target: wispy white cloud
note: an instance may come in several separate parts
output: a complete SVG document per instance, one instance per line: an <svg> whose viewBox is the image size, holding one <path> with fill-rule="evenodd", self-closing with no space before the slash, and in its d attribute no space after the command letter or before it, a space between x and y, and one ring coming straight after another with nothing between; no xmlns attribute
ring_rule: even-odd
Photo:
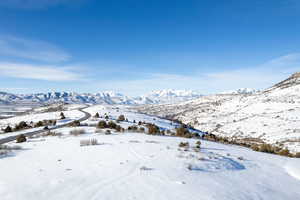
<svg viewBox="0 0 300 200"><path fill-rule="evenodd" d="M294 54L290 54L279 57L271 60L271 61L265 63L260 67L269 67L267 66L276 67L280 67L293 68L298 67L299 70L300 62L300 53L292 53Z"/></svg>
<svg viewBox="0 0 300 200"><path fill-rule="evenodd" d="M47 42L35 40L30 40L16 37L8 36L0 36L0 55L7 56L29 59L33 60L49 62L60 62L69 60L72 56L60 48L54 45Z"/></svg>
<svg viewBox="0 0 300 200"><path fill-rule="evenodd" d="M296 53L283 56L266 62L258 66L253 66L253 67L207 73L196 73L193 75L163 74L149 74L146 78L134 80L107 81L103 82L98 86L102 89L121 91L125 93L129 93L135 95L144 93L156 89L164 89L168 88L175 89L190 89L198 91L204 94L214 93L241 88L249 88L264 89L270 87L274 84L286 78L293 73L300 69L300 54Z"/></svg>
<svg viewBox="0 0 300 200"><path fill-rule="evenodd" d="M0 63L0 77L10 77L14 78L31 79L39 80L54 81L72 81L83 80L83 78L82 73L78 72L77 73L77 68L73 67L68 67L48 66L50 65L44 66L40 66L27 64L9 63Z"/></svg>
<svg viewBox="0 0 300 200"><path fill-rule="evenodd" d="M60 4L64 4L68 2L72 2L72 0L1 0L0 2L0 6L10 7L13 8L30 9L36 9L43 8L51 6L59 5Z"/></svg>

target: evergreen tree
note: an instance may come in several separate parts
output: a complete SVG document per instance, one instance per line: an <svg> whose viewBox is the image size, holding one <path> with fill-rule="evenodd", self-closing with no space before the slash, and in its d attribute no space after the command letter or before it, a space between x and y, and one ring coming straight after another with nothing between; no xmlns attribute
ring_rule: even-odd
<svg viewBox="0 0 300 200"><path fill-rule="evenodd" d="M66 119L66 118L63 112L61 112L60 115L61 120Z"/></svg>

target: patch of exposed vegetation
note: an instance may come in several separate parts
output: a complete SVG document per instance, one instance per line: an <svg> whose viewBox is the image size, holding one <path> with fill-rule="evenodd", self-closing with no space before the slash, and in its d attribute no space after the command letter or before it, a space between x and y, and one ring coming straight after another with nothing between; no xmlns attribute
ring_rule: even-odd
<svg viewBox="0 0 300 200"><path fill-rule="evenodd" d="M79 120L76 120L72 122L68 125L71 127L76 127L81 126L81 124Z"/></svg>
<svg viewBox="0 0 300 200"><path fill-rule="evenodd" d="M99 145L99 144L97 140L97 139L92 138L94 139L90 139L82 140L80 142L80 146L88 146Z"/></svg>
<svg viewBox="0 0 300 200"><path fill-rule="evenodd" d="M86 134L86 133L85 129L74 129L70 131L70 135L76 136Z"/></svg>
<svg viewBox="0 0 300 200"><path fill-rule="evenodd" d="M16 139L17 144L18 143L22 143L27 141L27 139L25 135L23 134L21 134L17 136Z"/></svg>

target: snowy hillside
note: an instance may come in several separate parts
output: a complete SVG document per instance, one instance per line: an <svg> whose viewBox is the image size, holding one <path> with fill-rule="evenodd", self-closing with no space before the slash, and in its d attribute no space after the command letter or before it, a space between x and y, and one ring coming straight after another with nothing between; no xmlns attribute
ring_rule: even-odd
<svg viewBox="0 0 300 200"><path fill-rule="evenodd" d="M79 103L102 104L107 104L111 105L115 104L130 105L151 104L170 103L180 102L193 99L200 97L200 95L196 93L191 91L179 90L163 90L159 91L153 92L149 94L137 97L130 97L119 93L111 92L113 91L100 92L95 94L87 93L63 92L53 92L45 93L27 94L15 95L10 93L0 92L0 104L19 103L29 102L42 103L42 104L47 103L63 102L66 103Z"/></svg>
<svg viewBox="0 0 300 200"><path fill-rule="evenodd" d="M286 147L295 152L300 151L300 96L300 74L296 73L286 80L266 90L252 94L225 94L205 96L198 99L183 103L164 105L165 106L156 105L142 106L137 109L141 112L177 119L187 124L189 124L200 130L212 133L219 136L223 136L233 138L262 141L268 143L280 145L282 147Z"/></svg>
<svg viewBox="0 0 300 200"><path fill-rule="evenodd" d="M165 200L170 199L187 200L258 200L265 199L280 200L284 199L291 200L297 199L300 195L300 173L299 168L300 160L252 151L241 147L221 144L201 140L201 148L196 147L200 139L190 139L166 136L153 136L138 132L114 132L107 134L92 126L83 126L79 127L67 127L56 130L54 136L41 136L30 138L27 142L18 144L18 149L13 142L9 143L7 148L16 149L0 157L0 195L2 200L20 200L27 199L34 200L71 199L75 200L98 199L126 199ZM122 127L137 125L133 120L154 123L160 127L172 130L176 127L169 120L158 119L148 115L139 114L131 111L125 106L102 106L98 105L85 109L93 115L98 112L102 117L106 114L113 120L121 114L125 115L129 122L118 122ZM87 124L97 123L102 119L91 118L86 121ZM186 142L190 145L184 147L179 147L180 142ZM76 130L81 130L81 134L77 135L71 134ZM89 141L94 141L93 145L83 145Z"/></svg>

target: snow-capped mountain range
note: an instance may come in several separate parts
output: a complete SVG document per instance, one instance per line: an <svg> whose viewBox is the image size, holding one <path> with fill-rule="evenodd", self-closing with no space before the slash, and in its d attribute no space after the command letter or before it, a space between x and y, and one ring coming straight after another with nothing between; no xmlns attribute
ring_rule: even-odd
<svg viewBox="0 0 300 200"><path fill-rule="evenodd" d="M258 90L250 88L242 88L235 90L231 90L220 93L222 94L254 94L260 92L260 90Z"/></svg>
<svg viewBox="0 0 300 200"><path fill-rule="evenodd" d="M48 103L60 102L71 103L79 103L102 104L108 104L112 105L117 104L130 105L153 104L177 103L180 102L190 100L203 96L193 91L185 90L175 90L167 89L169 90L152 91L151 93L137 97L132 97L124 95L123 94L110 91L101 92L93 94L89 93L63 92L33 93L35 94L20 94L20 95L4 92L0 92L0 104L5 104L25 102Z"/></svg>

